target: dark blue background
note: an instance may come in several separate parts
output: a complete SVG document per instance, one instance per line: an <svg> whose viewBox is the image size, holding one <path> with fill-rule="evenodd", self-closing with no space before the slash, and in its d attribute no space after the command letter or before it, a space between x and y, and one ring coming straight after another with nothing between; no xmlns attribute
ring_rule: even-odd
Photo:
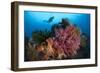
<svg viewBox="0 0 100 73"><path fill-rule="evenodd" d="M24 28L25 36L29 37L29 39L32 35L32 32L38 30L46 30L44 29L50 30L52 26L53 25L58 23L61 22L62 18L68 18L72 24L74 24L81 29L81 32L87 34L85 35L90 36L90 14L86 14L74 13L69 13L55 12L38 12L34 11L36 12L32 11L24 11ZM50 17L54 16L54 18L52 22L50 23L44 22L44 20L48 20Z"/></svg>

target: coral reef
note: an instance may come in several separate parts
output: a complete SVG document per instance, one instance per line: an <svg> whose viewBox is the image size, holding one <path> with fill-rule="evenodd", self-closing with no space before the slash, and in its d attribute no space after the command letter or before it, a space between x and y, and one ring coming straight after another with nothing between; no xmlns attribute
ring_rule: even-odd
<svg viewBox="0 0 100 73"><path fill-rule="evenodd" d="M86 46L86 44L87 40L86 42L87 37L83 35L81 37L81 30L77 27L71 24L70 23L68 20L63 18L62 21L57 24L53 25L51 29L51 31L46 31L48 30L42 31L34 31L32 36L31 40L27 39L24 40L26 40L25 43L25 61L31 61L46 60L59 60L72 58L76 56L76 54L77 56L79 52L78 52L82 47Z"/></svg>

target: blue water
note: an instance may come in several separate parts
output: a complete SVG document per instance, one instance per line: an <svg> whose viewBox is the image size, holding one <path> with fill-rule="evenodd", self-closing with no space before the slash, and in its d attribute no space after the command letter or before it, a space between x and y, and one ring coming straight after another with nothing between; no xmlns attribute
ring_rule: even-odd
<svg viewBox="0 0 100 73"><path fill-rule="evenodd" d="M70 22L74 24L82 30L80 31L84 33L89 36L90 36L90 14L86 14L74 13L69 13L55 12L40 12L28 11L24 11L24 28L25 36L29 37L29 39L32 35L32 32L38 30L46 30L44 29L50 30L52 26L53 25L58 23L61 22L62 18L66 18L70 20ZM48 21L51 17L54 17L53 21L49 23L44 21Z"/></svg>

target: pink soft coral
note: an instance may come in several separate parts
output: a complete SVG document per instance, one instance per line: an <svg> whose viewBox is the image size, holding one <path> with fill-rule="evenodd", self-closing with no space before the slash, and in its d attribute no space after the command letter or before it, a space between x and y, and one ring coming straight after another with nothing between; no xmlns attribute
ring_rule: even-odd
<svg viewBox="0 0 100 73"><path fill-rule="evenodd" d="M53 39L54 47L58 49L63 49L63 50L67 57L68 57L72 56L76 54L78 49L80 48L80 30L74 26L72 25L70 25L64 29L62 28L55 29L55 37Z"/></svg>

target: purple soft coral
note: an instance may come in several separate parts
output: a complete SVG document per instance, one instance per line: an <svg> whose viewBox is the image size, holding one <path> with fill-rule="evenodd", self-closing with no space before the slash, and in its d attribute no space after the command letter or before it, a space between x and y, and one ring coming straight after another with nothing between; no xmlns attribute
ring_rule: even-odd
<svg viewBox="0 0 100 73"><path fill-rule="evenodd" d="M67 57L72 56L76 54L78 49L80 48L80 30L74 26L72 25L70 25L64 29L63 28L55 29L55 37L53 38L54 42L54 47L58 49L63 49L63 50L65 53Z"/></svg>

